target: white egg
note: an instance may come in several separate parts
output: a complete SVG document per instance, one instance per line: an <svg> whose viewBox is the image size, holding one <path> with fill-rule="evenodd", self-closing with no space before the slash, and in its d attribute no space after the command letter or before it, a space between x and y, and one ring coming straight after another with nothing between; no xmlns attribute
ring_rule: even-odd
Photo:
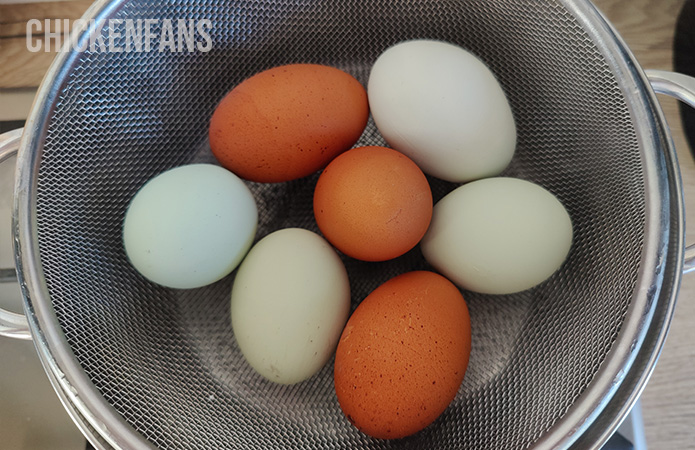
<svg viewBox="0 0 695 450"><path fill-rule="evenodd" d="M522 291L538 285L559 269L569 253L573 236L572 224L569 214L557 198L539 185L519 179L499 177L475 181L457 188L440 200L434 207L431 225L421 243L422 252L428 262L449 279L464 289L489 294L508 294Z"/></svg>
<svg viewBox="0 0 695 450"><path fill-rule="evenodd" d="M127 210L123 227L123 238L126 254L131 263L144 277L163 286L183 289L200 287L219 280L236 268L250 247L255 236L258 218L256 203L247 186L234 174L218 166L207 164L193 164L172 169L162 173L148 181L134 196Z"/></svg>
<svg viewBox="0 0 695 450"><path fill-rule="evenodd" d="M505 169L512 158L516 144L516 130L512 112L504 92L489 68L477 57L460 47L445 42L426 40L415 40L399 43L383 52L373 65L368 82L368 97L370 109L377 128L391 147L405 154L418 164L424 173L453 182L461 182L497 175Z"/></svg>
<svg viewBox="0 0 695 450"><path fill-rule="evenodd" d="M294 384L307 379L320 370L332 356L349 314L350 306L350 292L347 272L336 252L322 237L310 231L297 228L290 228L274 232L260 240L250 251L238 270L231 294L231 317L234 334L239 347L249 364L260 374L269 380L282 384Z"/></svg>

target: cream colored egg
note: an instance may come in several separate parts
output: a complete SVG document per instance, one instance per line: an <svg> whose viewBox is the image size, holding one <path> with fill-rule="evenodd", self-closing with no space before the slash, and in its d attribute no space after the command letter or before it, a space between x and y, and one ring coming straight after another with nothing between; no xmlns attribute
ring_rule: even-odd
<svg viewBox="0 0 695 450"><path fill-rule="evenodd" d="M405 154L418 164L424 173L453 182L462 182L500 174L511 161L516 145L516 130L512 111L502 88L489 68L473 54L453 44L429 40L414 40L399 43L383 52L373 65L368 82L368 97L371 113L379 131L391 147Z"/></svg>
<svg viewBox="0 0 695 450"><path fill-rule="evenodd" d="M499 177L475 181L457 188L444 197L435 205L431 225L421 243L422 252L429 263L456 284L465 289L488 294L508 294L522 291L533 287L544 281L560 268L569 253L573 236L571 219L565 208L555 196L539 185L519 179Z"/></svg>
<svg viewBox="0 0 695 450"><path fill-rule="evenodd" d="M212 283L229 274L240 262L252 244L256 231L258 216L256 204L251 192L237 176L225 169L211 164L192 164L171 169L149 180L133 197L125 215L123 230L123 241L128 260L147 279L164 286L176 288L196 288Z"/></svg>
<svg viewBox="0 0 695 450"><path fill-rule="evenodd" d="M322 237L310 231L297 228L290 228L274 232L260 240L250 251L238 270L231 293L231 315L233 331L239 347L249 364L261 375L271 381L282 384L293 384L308 379L322 368L333 354L349 314L350 306L350 292L347 272L336 252Z"/></svg>

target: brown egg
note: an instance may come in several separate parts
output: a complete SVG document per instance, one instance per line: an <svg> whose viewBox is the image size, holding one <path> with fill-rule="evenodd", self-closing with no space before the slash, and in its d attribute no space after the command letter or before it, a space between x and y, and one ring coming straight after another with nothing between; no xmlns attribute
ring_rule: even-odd
<svg viewBox="0 0 695 450"><path fill-rule="evenodd" d="M354 77L336 68L313 64L293 64L273 68L256 74L236 86L218 105L211 119L209 137L212 152L222 165L246 180L265 182L281 182L304 177L322 168L337 155L353 146L365 128L368 117L368 103L365 89Z"/></svg>
<svg viewBox="0 0 695 450"><path fill-rule="evenodd" d="M467 368L471 347L470 321L467 306L459 290L449 281L440 275L425 271L415 271L398 276L381 285L362 301L348 321L339 341L335 357L334 378L337 397L344 414L359 430L373 437L385 439L401 438L418 432L433 422L447 407L456 395Z"/></svg>
<svg viewBox="0 0 695 450"><path fill-rule="evenodd" d="M314 194L314 213L317 224L328 241L348 256L367 261L383 261L400 256L414 247L426 233L432 217L433 205L431 190L425 175L414 162L404 155L392 149L378 146L370 146L352 149L340 155L329 164L318 179Z"/></svg>

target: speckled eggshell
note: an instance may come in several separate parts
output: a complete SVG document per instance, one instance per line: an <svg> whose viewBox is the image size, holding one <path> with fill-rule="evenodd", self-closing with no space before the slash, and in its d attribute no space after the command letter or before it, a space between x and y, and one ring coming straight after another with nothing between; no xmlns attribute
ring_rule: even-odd
<svg viewBox="0 0 695 450"><path fill-rule="evenodd" d="M334 370L335 389L340 406L350 422L363 432L375 438L388 439L400 438L411 435L423 429L441 415L456 395L467 368L471 347L470 319L466 304L459 290L447 279L435 273L424 271L404 273L384 283L363 300L348 321L338 344Z"/></svg>
<svg viewBox="0 0 695 450"><path fill-rule="evenodd" d="M398 257L410 250L417 244L426 232L431 220L433 207L431 190L426 177L414 162L404 155L392 149L378 146L366 146L352 149L342 154L332 161L322 173L316 185L314 196L314 213L317 224L326 239L342 252L354 258L369 261L382 261Z"/></svg>
<svg viewBox="0 0 695 450"><path fill-rule="evenodd" d="M365 89L353 76L336 68L314 64L291 64L265 70L245 80L228 93L215 110L210 122L209 139L212 152L222 165L244 179L260 182L282 182L304 177L322 168L337 155L353 146L362 134L368 119L368 101Z"/></svg>

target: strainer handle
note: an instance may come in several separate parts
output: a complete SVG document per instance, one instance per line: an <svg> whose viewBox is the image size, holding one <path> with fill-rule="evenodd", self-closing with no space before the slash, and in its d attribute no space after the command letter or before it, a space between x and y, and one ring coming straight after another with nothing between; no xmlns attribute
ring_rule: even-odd
<svg viewBox="0 0 695 450"><path fill-rule="evenodd" d="M0 307L0 336L5 336L20 339L31 339L28 322L24 315L19 314L4 310ZM17 129L0 135L0 164L2 163L18 152L22 129ZM0 269L0 283L16 282L17 280L15 268Z"/></svg>
<svg viewBox="0 0 695 450"><path fill-rule="evenodd" d="M652 87L656 93L668 95L681 101L695 109L695 78L678 73L668 71L656 70L646 70L645 72L649 80ZM683 273L687 273L695 271L695 245L686 246L684 256Z"/></svg>

